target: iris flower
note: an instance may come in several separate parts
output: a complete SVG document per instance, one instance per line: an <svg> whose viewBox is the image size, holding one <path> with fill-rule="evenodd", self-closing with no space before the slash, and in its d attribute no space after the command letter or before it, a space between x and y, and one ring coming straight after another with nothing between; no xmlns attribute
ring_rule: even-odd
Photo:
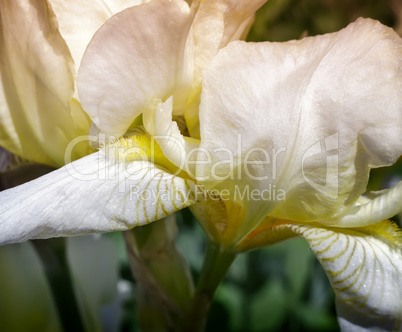
<svg viewBox="0 0 402 332"><path fill-rule="evenodd" d="M82 8L79 2L66 3L62 1L36 1L23 0L2 5L3 43L2 80L4 84L1 94L1 145L9 151L30 160L55 166L59 166L91 152L88 147L86 136L90 130L89 114L93 123L92 132L119 137L129 129L133 121L155 102L171 95L175 97L173 112L176 120L196 137L199 132L198 109L201 87L201 74L204 67L223 46L247 33L256 11L265 1L192 1L191 6L184 1L119 2L115 3L92 1ZM152 179L147 171L148 165L160 178L159 185L173 181L171 185L187 186L185 179L175 177L145 160L139 163L131 163L135 168L121 169L121 163L108 165L109 161L101 151L88 157L108 167L105 184L114 186L117 177L126 176L125 172L145 172L146 179ZM171 212L192 202L189 198L183 199L179 197L177 205L163 207L162 211L148 208L138 209L128 220L112 208L110 215L115 222L103 224L103 231L126 229L126 224L137 224L135 220L141 213L141 223L163 217ZM38 226L45 231L69 234L70 230L62 231L63 220L56 215L47 217L57 221L58 226ZM128 91L124 91L118 87L105 98L92 103L93 98L109 89L107 82L128 87ZM79 165L74 164L70 170L80 178L92 171L86 168L86 158L79 162L86 170L82 173ZM142 148L147 149L150 136L140 134L133 138ZM76 92L75 69L81 64L81 96ZM22 241L34 235L27 228L20 235L14 234ZM78 221L78 233L90 232L91 228ZM139 194L143 184L149 191L146 181L135 181ZM94 213L83 213L81 220L91 216L103 223ZM86 56L82 59L85 48L97 29ZM166 158L161 154L156 154L157 161L164 163ZM86 114L82 109L78 99L86 106ZM73 217L69 222L69 230L75 221ZM120 185L117 201L122 193ZM105 25L105 21L117 12Z"/></svg>
<svg viewBox="0 0 402 332"><path fill-rule="evenodd" d="M402 259L400 230L387 219L402 210L402 185L364 196L371 168L382 167L394 164L402 153L402 80L401 71L402 41L393 30L369 19L361 19L336 33L283 43L261 43L229 42L243 34L257 5L217 1L212 5L202 1L193 3L190 8L184 1L152 2L117 13L99 29L86 50L78 75L78 88L81 103L93 122L92 132L105 136L105 145L97 152L73 162L39 179L0 194L1 229L0 242L4 244L30 239L124 230L149 223L190 205L212 242L223 252L232 254L270 244L297 235L304 236L326 271L337 297L337 308L340 326L347 331L376 327L380 330L400 330L402 326Z"/></svg>

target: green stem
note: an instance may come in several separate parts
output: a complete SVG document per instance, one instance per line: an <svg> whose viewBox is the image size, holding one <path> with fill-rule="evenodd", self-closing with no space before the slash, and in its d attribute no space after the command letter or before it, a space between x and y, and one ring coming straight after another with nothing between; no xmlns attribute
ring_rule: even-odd
<svg viewBox="0 0 402 332"><path fill-rule="evenodd" d="M78 307L78 303L75 294L66 255L65 244L65 239L59 238L60 239L38 240L33 240L32 242L42 262L53 296L61 324L64 331L75 331L80 332L85 330Z"/></svg>
<svg viewBox="0 0 402 332"><path fill-rule="evenodd" d="M206 256L204 262L199 278L194 296L191 302L190 307L181 330L183 332L191 331L192 332L199 332L203 330L206 320L207 314L211 304L215 292L218 286L226 274L228 269L235 258L236 254L227 250L221 245L209 241L207 244Z"/></svg>

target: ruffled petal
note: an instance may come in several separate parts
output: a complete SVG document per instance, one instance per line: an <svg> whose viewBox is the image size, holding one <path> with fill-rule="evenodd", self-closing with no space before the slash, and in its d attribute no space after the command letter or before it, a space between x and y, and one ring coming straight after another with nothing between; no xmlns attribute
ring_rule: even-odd
<svg viewBox="0 0 402 332"><path fill-rule="evenodd" d="M400 92L402 88L402 40L393 30L369 19L359 19L340 32L283 43L254 43L233 42L220 52L205 72L200 110L201 132L201 149L205 148L213 158L210 164L201 163L197 169L197 176L208 189L231 190L234 200L245 207L244 220L257 223L267 215L276 218L300 221L317 221L339 217L346 212L365 190L370 168L391 165L402 153L402 96ZM234 194L239 188L262 197L264 190L286 193L268 200L241 199Z"/></svg>
<svg viewBox="0 0 402 332"><path fill-rule="evenodd" d="M83 123L77 131L74 118L71 112L70 105L74 90L74 79L75 71L72 58L69 50L58 30L56 18L50 6L47 1L17 0L2 2L0 14L1 33L0 44L0 144L8 150L13 153L36 162L57 166L64 165L63 159L64 151L70 140L77 136L87 134L81 127L86 127L87 123ZM78 110L74 116L79 117Z"/></svg>
<svg viewBox="0 0 402 332"><path fill-rule="evenodd" d="M114 155L115 151L102 150L65 166L40 178L17 187L0 193L0 213L2 217L0 223L0 244L24 241L30 239L44 238L125 230L148 223L161 218L194 203L194 182L172 175L162 167L145 159L132 161L116 159Z"/></svg>
<svg viewBox="0 0 402 332"><path fill-rule="evenodd" d="M191 23L190 9L185 1L175 0L173 1L155 1L142 5L129 8L115 15L99 29L89 45L83 57L78 77L78 87L80 98L84 108L98 128L104 133L118 137L125 133L136 117L152 106L155 98L164 99L173 95L178 110L187 98L193 76L192 71L192 66L185 61L191 58L185 55L185 43Z"/></svg>
<svg viewBox="0 0 402 332"><path fill-rule="evenodd" d="M339 323L343 331L400 331L402 327L402 251L401 247L402 241L400 230L388 220L372 226L347 230L343 229L326 228L319 226L307 226L287 224L278 227L278 229L289 229L305 238L309 243L311 249L322 265L336 294L336 304Z"/></svg>

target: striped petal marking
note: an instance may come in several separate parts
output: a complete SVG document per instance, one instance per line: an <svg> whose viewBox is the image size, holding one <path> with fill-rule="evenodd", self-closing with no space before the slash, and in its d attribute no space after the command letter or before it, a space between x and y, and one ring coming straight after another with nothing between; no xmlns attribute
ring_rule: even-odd
<svg viewBox="0 0 402 332"><path fill-rule="evenodd" d="M343 331L402 331L402 238L397 226L387 221L384 221L371 226L352 229L341 229L291 224L281 224L277 229L288 229L304 237L309 243L311 249L322 265L336 294L336 304L339 323Z"/></svg>
<svg viewBox="0 0 402 332"><path fill-rule="evenodd" d="M121 139L98 152L78 160L35 180L0 193L0 245L33 239L107 232L130 229L136 226L140 226L162 218L178 210L195 203L195 185L192 181L177 175L158 162L163 161L158 151L150 153L147 137L136 136L129 139ZM125 145L132 146L126 150Z"/></svg>

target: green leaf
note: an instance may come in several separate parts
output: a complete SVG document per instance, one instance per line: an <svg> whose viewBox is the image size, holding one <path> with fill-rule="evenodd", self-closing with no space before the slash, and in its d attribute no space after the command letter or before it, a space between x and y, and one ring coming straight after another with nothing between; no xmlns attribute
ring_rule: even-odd
<svg viewBox="0 0 402 332"><path fill-rule="evenodd" d="M29 242L19 244L9 245L0 247L0 292L1 296L0 305L0 331L61 331L58 318L50 289L40 260L32 246Z"/></svg>

